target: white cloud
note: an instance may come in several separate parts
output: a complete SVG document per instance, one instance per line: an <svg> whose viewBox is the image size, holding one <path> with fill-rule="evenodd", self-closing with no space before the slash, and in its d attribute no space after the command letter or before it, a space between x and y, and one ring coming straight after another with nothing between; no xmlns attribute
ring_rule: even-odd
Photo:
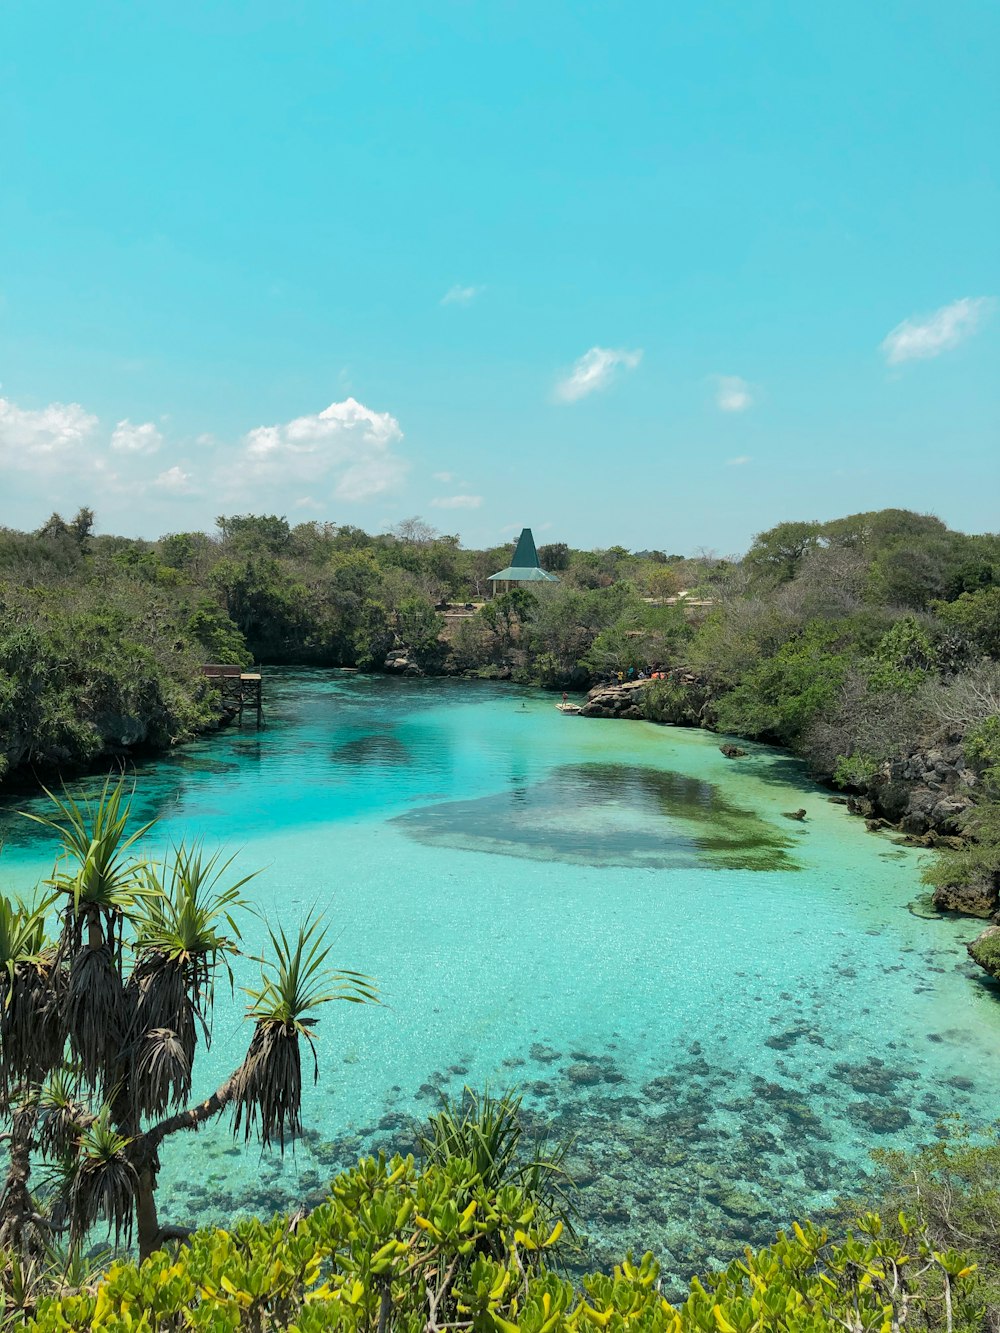
<svg viewBox="0 0 1000 1333"><path fill-rule="evenodd" d="M971 298L966 296L927 315L904 320L889 333L880 345L888 364L898 364L909 360L932 358L954 347L974 333L995 305L991 298L983 297Z"/></svg>
<svg viewBox="0 0 1000 1333"><path fill-rule="evenodd" d="M639 365L642 355L641 349L634 350L602 348L594 346L575 362L569 374L556 384L555 393L556 400L567 403L576 401L594 392L608 387L618 369L633 370Z"/></svg>
<svg viewBox="0 0 1000 1333"><path fill-rule="evenodd" d="M153 485L171 494L185 495L193 492L191 474L183 471L181 467L176 465L156 476Z"/></svg>
<svg viewBox="0 0 1000 1333"><path fill-rule="evenodd" d="M85 448L98 424L98 417L86 411L79 403L64 404L56 402L36 410L20 408L8 399L0 398L0 457L6 465L26 471L45 470L57 464L63 466L74 461L90 462L90 451Z"/></svg>
<svg viewBox="0 0 1000 1333"><path fill-rule="evenodd" d="M433 478L436 480L446 484L455 480L456 474L452 472L445 471L441 472L433 473Z"/></svg>
<svg viewBox="0 0 1000 1333"><path fill-rule="evenodd" d="M318 414L300 417L284 424L258 427L243 437L246 457L252 471L259 476L282 480L301 480L315 483L327 479L334 483L334 493L341 499L354 501L367 499L397 486L407 469L407 464L391 448L404 437L398 422L391 414L375 412L351 397L331 405Z"/></svg>
<svg viewBox="0 0 1000 1333"><path fill-rule="evenodd" d="M474 285L464 286L456 283L443 295L440 301L441 306L453 304L467 305L483 292L484 287Z"/></svg>
<svg viewBox="0 0 1000 1333"><path fill-rule="evenodd" d="M716 403L719 409L725 412L743 412L753 405L754 399L752 388L746 380L738 376L729 376L719 375L714 377L716 386Z"/></svg>
<svg viewBox="0 0 1000 1333"><path fill-rule="evenodd" d="M742 466L751 462L752 460L751 456L742 455L727 460L727 466Z"/></svg>
<svg viewBox="0 0 1000 1333"><path fill-rule="evenodd" d="M430 504L435 507L447 509L477 509L483 504L483 497L479 495L460 495L440 497L431 500Z"/></svg>
<svg viewBox="0 0 1000 1333"><path fill-rule="evenodd" d="M156 452L162 443L162 434L151 421L136 426L126 419L117 423L111 437L111 448L122 452L137 454L148 454Z"/></svg>

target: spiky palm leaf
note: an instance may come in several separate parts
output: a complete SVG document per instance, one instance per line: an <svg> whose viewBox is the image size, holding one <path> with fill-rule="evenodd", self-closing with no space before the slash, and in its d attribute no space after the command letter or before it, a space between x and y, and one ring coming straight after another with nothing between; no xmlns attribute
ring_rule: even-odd
<svg viewBox="0 0 1000 1333"><path fill-rule="evenodd" d="M81 1240L99 1219L105 1220L118 1242L123 1236L127 1243L131 1237L137 1179L135 1171L127 1156L130 1140L116 1131L112 1126L108 1108L104 1107L98 1116L80 1137L79 1152L69 1191L69 1214L71 1239Z"/></svg>
<svg viewBox="0 0 1000 1333"><path fill-rule="evenodd" d="M236 912L247 907L239 891L252 875L227 882L234 857L206 856L200 843L188 846L181 842L169 858L143 865L143 877L146 891L133 917L137 958L127 989L131 1019L127 1042L132 1064L131 1092L138 1115L157 1115L188 1100L199 1023L207 1045L211 1045L211 1015L216 967L222 962L232 983L229 956L236 952L240 933Z"/></svg>
<svg viewBox="0 0 1000 1333"><path fill-rule="evenodd" d="M64 986L54 947L47 938L45 929L46 911L51 899L31 907L19 899L0 898L0 1087L6 1101L12 1084L20 1079L37 1084L60 1057L64 1042L60 1003Z"/></svg>
<svg viewBox="0 0 1000 1333"><path fill-rule="evenodd" d="M490 1192L511 1184L518 1185L547 1218L561 1217L572 1233L571 1219L575 1209L573 1197L574 1184L563 1164L572 1144L570 1137L551 1144L546 1135L537 1135L528 1149L523 1144L525 1133L522 1097L510 1091L494 1096L487 1087L481 1094L465 1086L462 1097L454 1101L442 1096L441 1110L431 1117L418 1135L418 1143L426 1162L443 1165L456 1158L470 1162Z"/></svg>
<svg viewBox="0 0 1000 1333"><path fill-rule="evenodd" d="M128 835L127 830L131 812L131 802L126 796L124 778L114 782L109 776L97 801L79 804L66 794L63 800L45 789L56 810L54 817L23 812L25 817L56 832L61 844L56 870L49 883L56 892L66 897L65 924L74 944L79 944L82 927L85 922L91 927L90 945L95 947L94 924L103 918L106 935L113 932L144 890L139 875L139 866L128 854L155 821L151 821Z"/></svg>
<svg viewBox="0 0 1000 1333"><path fill-rule="evenodd" d="M184 1044L173 1030L166 1028L157 1028L146 1032L135 1054L133 1077L137 1107L141 1115L160 1116L169 1108L184 1105L190 1097L192 1077L192 1064Z"/></svg>
<svg viewBox="0 0 1000 1333"><path fill-rule="evenodd" d="M275 960L261 959L261 985L246 991L250 999L249 1014L256 1024L248 1055L236 1076L233 1129L248 1141L258 1124L262 1143L268 1147L275 1139L283 1152L286 1136L300 1133L302 1079L300 1038L307 1038L313 1059L314 1083L319 1075L314 1043L315 1010L334 1000L347 1000L355 1003L378 1002L377 990L371 979L359 973L334 969L326 963L330 952L322 919L310 915L299 928L294 944L281 926L268 929Z"/></svg>
<svg viewBox="0 0 1000 1333"><path fill-rule="evenodd" d="M152 955L181 966L195 1005L211 1004L215 964L221 960L233 982L227 956L236 952L241 933L235 915L249 906L239 892L257 871L222 886L235 857L223 860L220 853L206 857L201 842L188 846L182 842L169 859L144 864L143 877L146 891L134 914L135 948L140 954Z"/></svg>
<svg viewBox="0 0 1000 1333"><path fill-rule="evenodd" d="M326 943L327 929L321 918L311 913L299 927L294 944L281 926L267 928L275 959L261 958L261 986L245 990L251 1001L248 1013L258 1022L277 1022L294 1027L302 1035L309 1037L308 1029L316 1021L306 1016L331 1000L344 1000L354 1003L378 1003L378 990L373 980L364 974L332 968L326 962L332 948Z"/></svg>
<svg viewBox="0 0 1000 1333"><path fill-rule="evenodd" d="M65 1009L65 1016L70 1049L86 1085L93 1090L106 1077L121 1051L126 1027L125 991L112 949L107 943L97 948L89 948L74 955L70 964Z"/></svg>
<svg viewBox="0 0 1000 1333"><path fill-rule="evenodd" d="M40 1093L37 1144L44 1157L55 1160L74 1155L81 1135L95 1117L77 1097L77 1074L67 1066L53 1071Z"/></svg>

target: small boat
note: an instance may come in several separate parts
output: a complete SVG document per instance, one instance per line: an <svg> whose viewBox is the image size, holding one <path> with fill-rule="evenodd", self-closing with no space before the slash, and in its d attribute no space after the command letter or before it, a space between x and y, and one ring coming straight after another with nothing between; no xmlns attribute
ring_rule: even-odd
<svg viewBox="0 0 1000 1333"><path fill-rule="evenodd" d="M579 714L582 708L578 705L570 703L563 703L559 702L555 706L559 712L566 714Z"/></svg>

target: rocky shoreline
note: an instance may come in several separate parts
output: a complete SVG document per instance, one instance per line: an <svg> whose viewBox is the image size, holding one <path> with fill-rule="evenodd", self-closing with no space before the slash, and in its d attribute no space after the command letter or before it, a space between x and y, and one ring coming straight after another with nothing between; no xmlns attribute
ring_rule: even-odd
<svg viewBox="0 0 1000 1333"><path fill-rule="evenodd" d="M932 747L914 749L898 758L884 762L862 788L851 791L841 798L851 813L864 818L870 831L891 830L903 835L912 844L931 848L959 850L964 844L960 821L973 804L980 778L965 758L960 735L944 733ZM584 717L650 721L642 702L648 680L596 685L589 692L579 714ZM1000 922L1000 901L996 882L979 882L938 886L933 893L934 908ZM676 718L666 719L667 724L708 727L704 698L695 677L686 675L678 679L687 701ZM727 757L737 758L745 752L732 745L721 746ZM1000 937L996 943L998 955L996 975L1000 976ZM822 782L832 783L830 775L819 775Z"/></svg>

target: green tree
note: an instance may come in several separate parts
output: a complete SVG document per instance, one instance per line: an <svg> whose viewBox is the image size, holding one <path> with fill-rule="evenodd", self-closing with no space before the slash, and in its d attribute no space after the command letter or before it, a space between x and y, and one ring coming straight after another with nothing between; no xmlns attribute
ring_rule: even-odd
<svg viewBox="0 0 1000 1333"><path fill-rule="evenodd" d="M303 1045L311 1054L316 1013L333 998L364 1002L376 998L368 978L332 969L321 923L312 918L291 938L278 926L269 929L272 959L261 961L260 983L248 989L253 1030L246 1059L208 1099L189 1104L199 1035L210 1033L215 982L240 947L239 917L247 911L240 892L250 876L234 876L231 862L182 843L161 862L139 856L136 850L151 824L130 828L130 806L122 784L108 785L95 805L55 799L52 815L31 817L57 834L60 850L48 898L34 908L0 896L0 1105L8 1126L9 1159L0 1201L0 1245L29 1258L43 1253L64 1221L73 1247L82 1247L96 1222L105 1221L117 1237L136 1235L141 1258L184 1229L161 1226L155 1204L160 1145L166 1138L231 1110L234 1131L284 1150L286 1137L300 1131ZM31 1171L39 1158L50 1166L47 1200L31 1194Z"/></svg>
<svg viewBox="0 0 1000 1333"><path fill-rule="evenodd" d="M757 535L746 557L746 566L759 579L778 583L790 581L794 577L805 554L816 546L822 534L822 525L816 522L784 522L771 529Z"/></svg>

